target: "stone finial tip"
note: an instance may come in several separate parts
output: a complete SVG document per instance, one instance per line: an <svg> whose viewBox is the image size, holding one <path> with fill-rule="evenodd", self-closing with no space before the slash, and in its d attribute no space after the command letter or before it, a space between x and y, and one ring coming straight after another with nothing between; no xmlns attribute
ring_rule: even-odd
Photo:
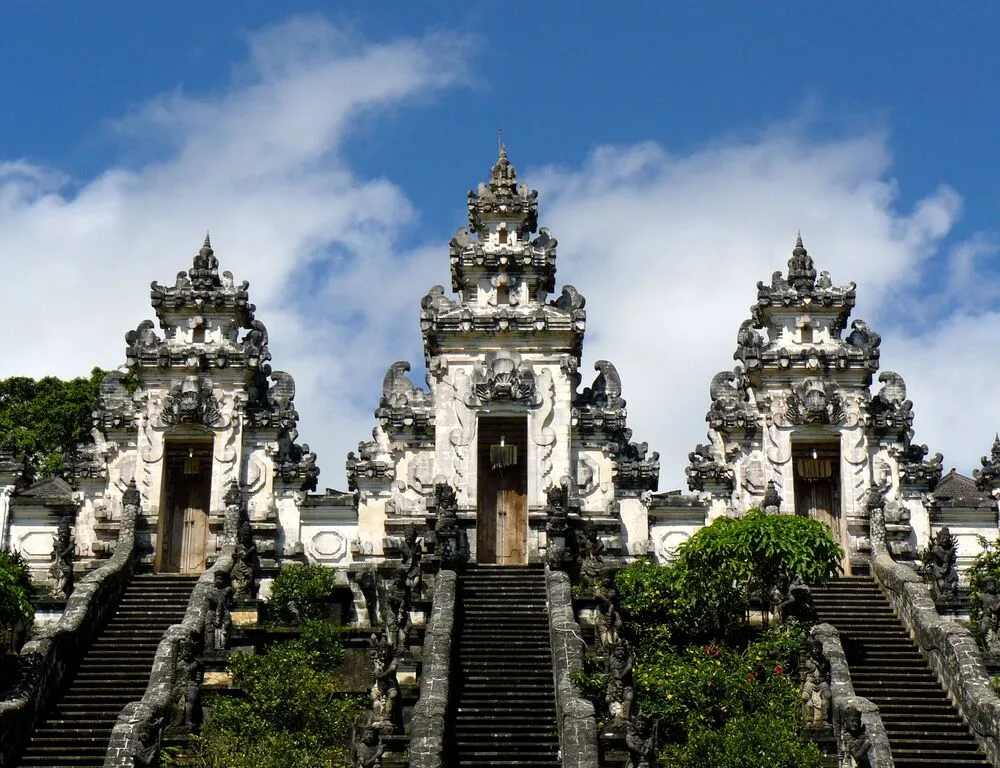
<svg viewBox="0 0 1000 768"><path fill-rule="evenodd" d="M797 235L795 247L798 248L804 248L801 233L802 232L798 230Z"/></svg>
<svg viewBox="0 0 1000 768"><path fill-rule="evenodd" d="M203 248L211 248L210 233L207 229L203 244Z"/></svg>

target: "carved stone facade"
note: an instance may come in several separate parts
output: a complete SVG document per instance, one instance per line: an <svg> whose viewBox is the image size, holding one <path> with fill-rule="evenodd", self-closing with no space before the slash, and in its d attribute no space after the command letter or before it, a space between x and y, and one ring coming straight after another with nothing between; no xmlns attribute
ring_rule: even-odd
<svg viewBox="0 0 1000 768"><path fill-rule="evenodd" d="M705 523L720 515L737 515L771 501L781 513L810 515L828 523L847 553L845 568L865 567L870 549L870 516L875 508L886 518L887 544L896 558L912 561L927 544L932 532L935 488L942 477L942 455L929 456L927 447L913 442L913 404L907 398L903 377L887 370L877 376L881 387L872 393L872 380L878 369L881 337L862 320L849 321L856 297L854 283L835 287L828 272L818 272L800 237L795 244L786 275L775 271L769 284L758 282L757 299L737 333L736 368L717 374L711 382L708 442L692 451L687 473L689 487L707 508ZM683 525L654 531L653 539L690 534L690 520ZM985 459L980 483L992 486L993 463Z"/></svg>
<svg viewBox="0 0 1000 768"><path fill-rule="evenodd" d="M631 439L619 375L611 363L599 360L595 382L581 391L579 369L586 321L585 298L567 284L554 299L557 240L544 228L539 229L537 193L521 183L503 148L487 180L468 194L469 226L460 228L449 244L452 298L441 285L433 287L421 301L420 320L427 372L425 389L407 379L410 363L394 362L385 376L373 437L348 456L349 487L359 493L359 526L354 557L381 559L407 525L428 519L436 483L446 483L455 487L459 522L466 531L474 560L497 555L476 550L493 543L483 526L513 525L515 559L543 560L546 549L546 492L568 476L580 515L596 521L613 550L637 554L644 551L649 536L641 493L657 489L659 455ZM492 462L490 450L503 447L512 462L503 478L490 477L507 465ZM509 513L496 506L507 502L523 507ZM508 501L494 502L497 493Z"/></svg>

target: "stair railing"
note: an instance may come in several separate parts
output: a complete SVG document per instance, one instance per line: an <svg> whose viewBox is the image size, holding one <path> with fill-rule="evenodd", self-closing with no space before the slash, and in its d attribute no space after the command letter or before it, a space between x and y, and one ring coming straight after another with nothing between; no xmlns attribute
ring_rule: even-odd
<svg viewBox="0 0 1000 768"><path fill-rule="evenodd" d="M210 618L219 597L219 589L216 585L216 576L223 573L229 581L236 561L236 534L241 514L241 503L228 503L225 514L223 543L216 562L201 575L195 585L182 621L169 627L164 633L157 648L148 685L141 700L127 704L121 712L113 729L103 768L142 768L155 764L164 728L168 725L175 702L178 662L181 658L181 645L188 643L200 648L205 634L206 620Z"/></svg>
<svg viewBox="0 0 1000 768"><path fill-rule="evenodd" d="M894 768L888 736L881 718L877 705L868 699L855 694L845 653L837 629L826 622L814 626L810 632L810 643L819 645L829 666L830 675L831 708L840 766L850 767L855 764L852 754L860 748L866 752L871 768Z"/></svg>
<svg viewBox="0 0 1000 768"><path fill-rule="evenodd" d="M993 692L978 644L971 631L951 618L942 616L938 613L929 587L913 568L894 561L887 551L880 549L872 559L872 573L888 598L897 616L901 619L958 708L993 765L1000 766L1000 699Z"/></svg>
<svg viewBox="0 0 1000 768"><path fill-rule="evenodd" d="M423 649L423 668L420 684L420 696L415 706L411 720L410 743L410 768L442 768L445 746L445 733L449 696L449 679L455 612L457 584L457 573L453 570L441 570L436 574L431 614L426 628Z"/></svg>
<svg viewBox="0 0 1000 768"><path fill-rule="evenodd" d="M136 560L136 523L140 502L140 495L133 478L123 496L123 509L117 545L110 559L76 583L61 617L55 624L41 628L35 637L27 642L21 650L19 677L5 699L0 702L0 768L12 768L17 755L33 729L39 715L45 711L52 698L60 689L66 675L76 664L81 650L89 646L99 628L114 611L123 592L131 579Z"/></svg>
<svg viewBox="0 0 1000 768"><path fill-rule="evenodd" d="M581 628L575 617L569 576L564 571L553 570L546 566L546 588L548 600L550 637L551 642L558 728L562 767L567 768L598 768L599 758L595 712L593 704L579 695L571 679L571 673L583 671L584 644Z"/></svg>

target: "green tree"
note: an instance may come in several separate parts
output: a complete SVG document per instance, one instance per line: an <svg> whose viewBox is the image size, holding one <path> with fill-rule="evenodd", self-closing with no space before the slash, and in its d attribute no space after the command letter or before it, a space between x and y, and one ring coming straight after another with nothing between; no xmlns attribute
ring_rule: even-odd
<svg viewBox="0 0 1000 768"><path fill-rule="evenodd" d="M977 536L980 551L975 557L968 571L970 608L970 618L976 625L980 622L982 614L979 598L986 578L992 578L998 587L1000 584L1000 537L991 542L984 537Z"/></svg>
<svg viewBox="0 0 1000 768"><path fill-rule="evenodd" d="M29 478L62 472L66 465L66 460L80 443L89 442L92 425L92 414L96 405L101 382L106 374L101 368L94 368L88 378L81 377L70 380L47 377L36 380L25 377L12 377L0 381L0 443L12 445L19 456L23 456L26 462Z"/></svg>
<svg viewBox="0 0 1000 768"><path fill-rule="evenodd" d="M268 623L277 626L299 625L309 620L325 618L331 596L336 585L336 573L333 569L317 564L294 563L281 569L272 584L268 605Z"/></svg>
<svg viewBox="0 0 1000 768"><path fill-rule="evenodd" d="M229 662L234 681L244 694L241 698L219 697L214 700L194 746L206 768L294 768L339 767L349 765L352 726L362 711L362 697L342 693L341 681L335 670L344 658L340 629L324 622L307 622L299 639L274 645L261 655L236 654Z"/></svg>
<svg viewBox="0 0 1000 768"><path fill-rule="evenodd" d="M16 635L16 629L29 627L34 619L34 609L29 600L32 590L30 572L24 559L20 553L0 552L0 634L5 639L0 649L0 655L14 650L13 645Z"/></svg>

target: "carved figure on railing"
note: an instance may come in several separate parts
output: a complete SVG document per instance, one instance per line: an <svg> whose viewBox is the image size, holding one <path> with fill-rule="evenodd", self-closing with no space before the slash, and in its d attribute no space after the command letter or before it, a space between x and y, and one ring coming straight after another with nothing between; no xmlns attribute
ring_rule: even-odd
<svg viewBox="0 0 1000 768"><path fill-rule="evenodd" d="M1000 656L1000 592L998 592L997 580L994 576L987 574L982 580L976 602L979 614L979 618L976 627L976 635L979 642L987 654L994 656Z"/></svg>
<svg viewBox="0 0 1000 768"><path fill-rule="evenodd" d="M548 516L546 527L546 539L547 543L546 560L551 570L565 570L570 556L568 549L569 524L568 517L568 489L566 483L567 478L563 478L563 482L558 485L551 485L546 492L546 512Z"/></svg>
<svg viewBox="0 0 1000 768"><path fill-rule="evenodd" d="M400 688L397 676L398 660L390 643L385 639L373 634L371 638L371 648L370 652L373 668L374 680L370 694L372 701L372 706L370 726L380 733L391 733L394 729L400 694Z"/></svg>
<svg viewBox="0 0 1000 768"><path fill-rule="evenodd" d="M624 639L620 639L611 646L607 662L607 679L606 700L611 718L619 725L626 723L630 720L634 695L634 689L632 672L633 664L632 656Z"/></svg>
<svg viewBox="0 0 1000 768"><path fill-rule="evenodd" d="M582 559L580 566L580 584L583 594L592 594L603 584L603 573L604 569L602 555L604 547L595 524L591 521L587 521L582 530L578 532L578 550Z"/></svg>
<svg viewBox="0 0 1000 768"><path fill-rule="evenodd" d="M422 552L416 526L410 526L407 530L401 549L402 553L402 568L405 574L405 583L411 599L421 597L423 588L421 562Z"/></svg>
<svg viewBox="0 0 1000 768"><path fill-rule="evenodd" d="M862 721L860 711L847 711L842 720L840 741L843 745L846 753L855 768L871 768L870 753L872 745Z"/></svg>
<svg viewBox="0 0 1000 768"><path fill-rule="evenodd" d="M656 756L656 738L655 723L647 715L639 714L629 721L626 733L625 741L628 752L628 760L625 768L654 768Z"/></svg>
<svg viewBox="0 0 1000 768"><path fill-rule="evenodd" d="M355 730L351 768L382 768L382 758L385 748L377 731L372 726L364 726Z"/></svg>
<svg viewBox="0 0 1000 768"><path fill-rule="evenodd" d="M385 634L386 640L391 646L395 654L406 650L410 628L412 623L410 619L410 593L406 586L407 572L401 568L397 572L387 592L386 630Z"/></svg>
<svg viewBox="0 0 1000 768"><path fill-rule="evenodd" d="M800 695L804 728L817 729L824 727L828 721L832 697L830 682L830 671L829 664L823 653L822 642L817 640L811 643L808 651L804 654L800 668L801 687Z"/></svg>
<svg viewBox="0 0 1000 768"><path fill-rule="evenodd" d="M922 564L917 571L931 582L931 587L936 600L953 601L957 599L958 593L959 575L957 569L957 542L952 536L948 528L944 526L931 540L927 548L922 555Z"/></svg>
<svg viewBox="0 0 1000 768"><path fill-rule="evenodd" d="M152 768L159 765L159 757L163 722L163 716L149 719L143 718L136 727L135 739L134 766L138 768Z"/></svg>
<svg viewBox="0 0 1000 768"><path fill-rule="evenodd" d="M73 566L72 562L75 545L71 530L71 522L69 518L60 518L57 531L53 539L52 562L49 568L50 588L49 593L51 597L61 600L67 599L73 588Z"/></svg>
<svg viewBox="0 0 1000 768"><path fill-rule="evenodd" d="M231 576L235 600L246 600L251 598L255 590L255 580L254 573L258 558L257 548L252 536L252 526L248 519L240 524L237 547L234 556L235 560Z"/></svg>
<svg viewBox="0 0 1000 768"><path fill-rule="evenodd" d="M468 558L467 544L458 525L457 512L457 498L454 488L446 482L436 482L435 487L435 497L437 513L437 518L435 524L435 533L441 565L444 569L455 570Z"/></svg>
<svg viewBox="0 0 1000 768"><path fill-rule="evenodd" d="M228 648L232 625L232 621L230 613L234 590L230 585L228 574L222 571L216 571L213 580L213 585L209 588L206 598L206 612L204 626L204 646L206 654L218 653Z"/></svg>
<svg viewBox="0 0 1000 768"><path fill-rule="evenodd" d="M619 641L623 623L622 618L614 606L615 589L607 586L597 590L595 594L597 603L594 621L598 646L601 651L606 651Z"/></svg>
<svg viewBox="0 0 1000 768"><path fill-rule="evenodd" d="M204 667L199 659L195 640L188 636L183 636L178 643L178 654L176 662L172 698L173 708L170 725L176 728L190 729L197 726L201 719L201 686Z"/></svg>
<svg viewBox="0 0 1000 768"><path fill-rule="evenodd" d="M777 604L779 618L783 621L795 619L804 623L810 623L815 620L815 610L810 589L801 576L797 573L788 585Z"/></svg>

